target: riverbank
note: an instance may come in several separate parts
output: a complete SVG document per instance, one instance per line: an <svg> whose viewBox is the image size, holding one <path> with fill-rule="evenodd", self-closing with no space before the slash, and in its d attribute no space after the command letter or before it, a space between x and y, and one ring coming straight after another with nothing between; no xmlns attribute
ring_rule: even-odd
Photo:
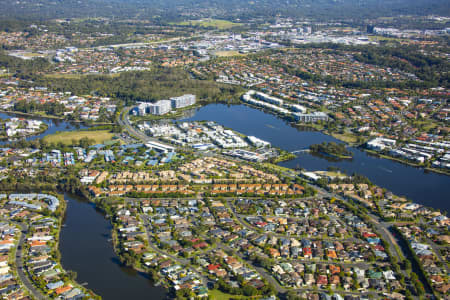
<svg viewBox="0 0 450 300"><path fill-rule="evenodd" d="M86 284L97 294L105 299L112 300L132 299L141 300L148 299L149 294L156 299L166 299L167 291L161 287L157 287L148 273L138 271L122 264L115 252L112 233L115 231L109 220L113 217L112 213L95 204L92 198L65 194L68 207L61 234L60 250L62 255L62 263L64 268L77 271L77 280Z"/></svg>
<svg viewBox="0 0 450 300"><path fill-rule="evenodd" d="M78 123L87 125L92 126L113 125L116 123L106 122L91 122L83 120L70 120L66 118L50 115L44 114L30 113L26 113L17 111L3 110L0 109L0 113L11 114L27 117L36 118L40 118L56 120L69 122L74 123Z"/></svg>
<svg viewBox="0 0 450 300"><path fill-rule="evenodd" d="M61 294L82 297L88 297L92 299L102 299L76 281L76 273L62 267L61 262L61 254L59 250L61 229L66 208L66 204L60 193L48 192L30 193L25 194L19 193L4 194L1 200L4 212L2 215L21 227L21 233L18 246L14 256L17 263L13 266L22 283L29 292L33 299L44 299L55 298ZM36 256L37 252L40 256Z"/></svg>
<svg viewBox="0 0 450 300"><path fill-rule="evenodd" d="M380 158L387 159L418 168L427 171L450 176L450 171L445 170L426 166L401 159L378 153L361 146L367 141L365 140L358 141L358 137L348 133L341 134L336 132L331 132L326 129L322 126L317 124L307 123L300 123L292 122L291 118L285 116L266 109L243 102L241 103L244 105L256 109L265 113L268 113L286 122L291 126L297 129L308 128L332 137L348 144L349 146L358 148L368 153L375 155ZM351 157L336 157L342 159L351 159Z"/></svg>
<svg viewBox="0 0 450 300"><path fill-rule="evenodd" d="M41 114L27 113L16 111L4 110L0 110L0 113L12 114L29 117L43 118L59 120L65 120L65 118L51 115Z"/></svg>
<svg viewBox="0 0 450 300"><path fill-rule="evenodd" d="M271 160L268 160L273 164L275 164L283 162L292 160L296 158L296 155L292 153L279 149L277 150L281 152L280 153L278 156Z"/></svg>
<svg viewBox="0 0 450 300"><path fill-rule="evenodd" d="M136 259L135 256L130 256L129 252L121 250L121 243L119 235L119 228L121 224L115 220L116 214L116 206L120 206L120 204L110 198L99 201L89 196L86 199L95 205L95 208L101 211L109 222L111 226L111 242L114 253L119 259L121 264L127 268L131 268L137 272L149 276L151 281L157 286L163 288L169 292L170 286L166 279L158 274L158 270L156 267L144 266L141 261L143 259ZM152 241L144 240L147 248Z"/></svg>
<svg viewBox="0 0 450 300"><path fill-rule="evenodd" d="M174 121L181 118L185 118L190 113L195 114L195 111L207 105L212 104L236 105L241 103L235 100L228 101L220 100L215 102L211 102L203 100L199 100L198 102L192 105L186 107L180 108L163 115L156 115L148 114L144 116L139 116L131 115L130 121L134 122L153 121Z"/></svg>
<svg viewBox="0 0 450 300"><path fill-rule="evenodd" d="M353 155L352 151L347 150L344 144L340 144L332 142L324 142L320 144L313 144L309 146L310 152L314 154L329 156L334 158L341 159L352 159Z"/></svg>
<svg viewBox="0 0 450 300"><path fill-rule="evenodd" d="M381 158L371 154L358 147L350 147L349 149L354 155L352 160L327 160L322 157L315 156L305 152L299 152L294 160L278 163L282 166L294 169L302 168L308 171L327 170L330 166L348 174L360 174L367 177L376 184L391 191L395 194L403 196L417 203L448 211L450 210L446 197L450 190L450 177L436 172L430 172L388 159ZM230 106L219 104L211 104L198 109L195 115L189 118L182 119L181 121L195 121L210 120L244 134L255 136L271 143L273 147L284 149L290 152L294 152L308 149L309 145L325 142L340 142L333 137L309 127L301 126L295 126L272 114L265 113L259 109L255 109L246 105L234 105Z"/></svg>
<svg viewBox="0 0 450 300"><path fill-rule="evenodd" d="M60 202L60 205L61 213L58 219L58 228L57 232L55 236L55 242L54 251L56 251L57 255L57 262L60 266L61 264L61 253L59 248L61 231L63 224L64 215L65 215L67 208L67 204L63 197L62 197L58 194ZM76 281L77 273L70 270L65 270L66 274L67 274L71 284L81 289L87 293L92 297L99 300L102 298L100 296L85 288L78 282Z"/></svg>
<svg viewBox="0 0 450 300"><path fill-rule="evenodd" d="M433 172L444 175L446 175L450 176L450 171L443 169L434 168L430 167L426 167L423 165L415 163L399 158L394 157L387 155L382 154L376 151L368 149L364 147L361 146L358 148L370 154L381 158L390 160L405 164L416 168L421 169L428 171Z"/></svg>
<svg viewBox="0 0 450 300"><path fill-rule="evenodd" d="M240 105L244 105L263 112L267 114L270 114L286 122L291 126L299 130L307 128L327 135L346 143L350 146L356 147L360 145L366 141L358 142L358 137L349 133L343 133L331 132L325 129L323 125L316 123L298 123L293 121L292 117L277 113L276 113L271 110L265 109L245 102L241 102Z"/></svg>
<svg viewBox="0 0 450 300"><path fill-rule="evenodd" d="M29 134L17 136L8 136L0 135L0 141L10 141L17 140L25 138L25 139L28 138L42 134L46 131L47 131L49 126L45 122L41 122L44 124L41 124L41 128L37 131Z"/></svg>

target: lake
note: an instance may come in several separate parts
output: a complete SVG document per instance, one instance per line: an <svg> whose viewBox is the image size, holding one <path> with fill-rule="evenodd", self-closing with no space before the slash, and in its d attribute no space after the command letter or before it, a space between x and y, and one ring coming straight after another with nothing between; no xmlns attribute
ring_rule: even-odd
<svg viewBox="0 0 450 300"><path fill-rule="evenodd" d="M397 162L372 156L364 151L350 147L350 149L354 154L353 160L343 160L335 162L306 153L298 155L296 159L280 163L280 165L293 168L300 167L310 171L325 170L330 166L337 167L348 174L358 173L367 177L374 183L391 191L395 194L406 197L415 202L438 209L450 212L450 202L448 198L450 194L450 176L426 171ZM272 145L285 150L291 151L308 148L312 144L334 141L339 142L334 138L314 130L300 130L293 127L287 122L271 114L243 105L211 104L198 109L195 115L179 121L196 121L207 120L216 122L246 135L252 135L272 143Z"/></svg>
<svg viewBox="0 0 450 300"><path fill-rule="evenodd" d="M141 274L131 269L122 266L113 250L111 239L112 226L102 213L95 209L95 205L77 197L65 194L65 199L69 202L60 239L61 260L63 267L67 270L74 270L78 273L77 281L82 284L87 282L89 288L107 300L132 299L166 299L167 291L161 287L155 287L145 274ZM300 167L310 170L324 170L331 166L337 167L348 173L356 172L365 175L376 184L386 188L399 195L403 195L418 203L444 210L449 211L449 203L447 199L450 194L450 180L448 176L428 172L396 162L371 156L359 149L349 148L354 154L354 158L350 160L331 162L325 159L308 154L300 154L296 159L280 164L289 167ZM277 147L290 151L308 148L310 144L320 143L324 141L337 141L336 139L316 131L306 130L299 130L290 126L287 122L272 115L243 105L228 106L220 104L211 104L199 109L188 118L181 119L186 121L203 120L211 120L248 135L253 135L268 141Z"/></svg>
<svg viewBox="0 0 450 300"><path fill-rule="evenodd" d="M134 299L166 299L167 291L161 287L155 287L153 282L148 279L145 274L141 274L130 268L121 266L118 257L114 252L111 240L111 234L112 226L102 213L95 209L95 205L73 195L65 194L64 198L67 202L67 209L60 237L61 262L65 270L73 270L77 272L77 280L80 284L89 283L86 287L92 290L104 299L111 300Z"/></svg>
<svg viewBox="0 0 450 300"><path fill-rule="evenodd" d="M86 128L88 127L82 124L83 123L70 122L63 120L47 118L39 117L33 117L17 115L12 113L0 113L0 119L8 119L16 117L21 118L33 119L40 120L46 123L48 127L46 131L40 134L27 137L26 136L26 140L31 140L40 139L47 135L60 131L71 131ZM8 144L11 141L5 140L0 141L0 145Z"/></svg>

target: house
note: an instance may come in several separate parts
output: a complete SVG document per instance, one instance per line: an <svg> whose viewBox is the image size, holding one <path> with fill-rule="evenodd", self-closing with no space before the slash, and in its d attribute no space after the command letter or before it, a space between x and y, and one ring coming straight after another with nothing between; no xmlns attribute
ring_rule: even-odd
<svg viewBox="0 0 450 300"><path fill-rule="evenodd" d="M269 248L269 253L271 257L276 258L280 257L280 253L277 249L273 248Z"/></svg>
<svg viewBox="0 0 450 300"><path fill-rule="evenodd" d="M308 273L306 275L305 273L304 280L306 285L309 286L313 285L315 282L314 276L312 274Z"/></svg>

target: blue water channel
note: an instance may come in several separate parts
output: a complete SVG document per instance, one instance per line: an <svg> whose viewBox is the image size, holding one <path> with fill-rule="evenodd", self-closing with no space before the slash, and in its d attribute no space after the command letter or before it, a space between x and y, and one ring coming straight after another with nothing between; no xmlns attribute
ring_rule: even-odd
<svg viewBox="0 0 450 300"><path fill-rule="evenodd" d="M82 199L66 194L65 198L68 206L60 238L61 263L65 269L77 271L78 276L76 280L108 300L131 299L163 299L167 297L167 291L160 287L155 287L146 275L122 266L114 252L111 240L111 225L101 212L97 211L94 205ZM399 195L403 195L415 202L443 210L449 211L450 177L426 171L396 162L371 156L359 149L349 148L355 154L352 160L334 162L305 153L299 155L296 159L280 164L289 167L299 167L309 170L325 170L330 166L335 166L350 174L355 172L365 175L376 184L386 188ZM336 141L336 139L316 131L295 129L283 120L259 110L242 105L229 106L220 104L210 104L199 109L183 120L189 121L200 120L210 120L248 135L253 135L270 142L275 146L290 151L305 149L311 144L320 143L324 141ZM55 132L75 130L84 126L63 121L43 119L49 126L48 130L40 135L27 138L36 139ZM0 118L9 118L15 115L0 114Z"/></svg>
<svg viewBox="0 0 450 300"><path fill-rule="evenodd" d="M330 166L337 167L348 174L358 173L367 177L374 183L391 191L395 194L406 197L412 201L444 211L450 212L450 176L439 174L390 160L376 157L362 150L350 147L350 149L354 154L353 160L332 161L305 153L299 154L296 159L279 164L291 168L299 167L310 171L325 170ZM308 148L312 144L332 141L339 142L334 138L317 131L304 129L300 130L293 127L287 122L271 114L243 105L210 104L206 106L199 108L194 116L179 121L193 121L206 120L213 121L247 135L252 135L270 142L275 146L285 150L292 151Z"/></svg>
<svg viewBox="0 0 450 300"><path fill-rule="evenodd" d="M18 115L11 113L0 113L0 119L10 119L15 117L20 118L28 118L33 119L40 120L46 123L48 127L46 131L40 134L27 137L26 140L31 140L40 139L50 134L57 132L79 130L77 129L88 128L81 123L70 122L63 120L47 118L33 117L26 117ZM11 142L6 140L1 140L0 145L6 144Z"/></svg>

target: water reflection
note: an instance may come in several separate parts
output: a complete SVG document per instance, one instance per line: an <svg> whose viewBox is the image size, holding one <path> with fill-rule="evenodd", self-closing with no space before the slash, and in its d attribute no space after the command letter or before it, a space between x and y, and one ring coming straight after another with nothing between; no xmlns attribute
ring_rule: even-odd
<svg viewBox="0 0 450 300"><path fill-rule="evenodd" d="M131 268L123 266L113 250L111 239L111 224L100 211L96 210L94 205L81 198L66 194L64 198L68 201L64 225L61 232L60 245L62 266L67 270L74 270L78 273L77 281L81 283L87 282L89 288L107 300L136 299L164 299L168 296L166 290L161 287L155 287L153 282L149 279L148 275L138 272Z"/></svg>
<svg viewBox="0 0 450 300"><path fill-rule="evenodd" d="M29 141L31 140L40 139L50 134L60 131L71 131L80 129L87 128L83 123L75 122L69 122L64 120L54 119L39 117L26 117L18 115L11 113L0 113L0 119L10 119L15 117L22 118L28 118L33 119L40 120L44 122L48 125L48 129L44 132L40 134L27 137L25 139ZM0 145L7 144L11 142L7 140L2 140L4 141L0 141Z"/></svg>
<svg viewBox="0 0 450 300"><path fill-rule="evenodd" d="M292 168L299 167L309 170L325 170L330 166L338 168L349 174L358 173L366 176L374 183L390 190L396 194L404 196L418 203L430 206L441 210L450 211L450 202L447 197L450 193L450 177L410 166L397 162L377 157L359 149L349 147L348 149L354 153L353 159L334 161L306 153L299 154L295 159L287 162L280 163L280 165ZM252 135L270 142L275 146L290 151L306 149L312 144L316 144L324 142L340 142L332 137L313 130L309 127L295 128L285 121L272 115L244 105L235 105L229 106L221 104L211 104L198 109L194 117L182 119L186 121L197 121L206 120L213 121L248 135Z"/></svg>

